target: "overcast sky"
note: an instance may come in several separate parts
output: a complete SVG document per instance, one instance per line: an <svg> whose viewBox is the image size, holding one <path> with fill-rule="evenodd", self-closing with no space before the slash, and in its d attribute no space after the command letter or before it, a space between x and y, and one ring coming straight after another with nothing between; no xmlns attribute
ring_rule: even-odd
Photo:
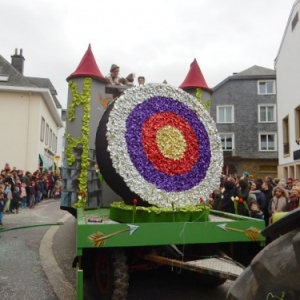
<svg viewBox="0 0 300 300"><path fill-rule="evenodd" d="M66 109L68 88L66 78L74 72L90 44L101 73L105 76L108 72L112 63L120 65L120 75L125 76L132 72L137 75L144 75L147 82L161 82L166 79L170 85L179 86L189 71L190 63L196 58L208 85L211 89L234 72L239 72L255 65L274 69L274 63L293 4L295 0L156 0L149 1L139 0L114 0L110 1L90 0L1 0L0 7L1 16L0 20L1 40L0 54L10 62L16 48L22 49L25 59L24 76L45 77L50 79L58 92L58 99Z"/></svg>

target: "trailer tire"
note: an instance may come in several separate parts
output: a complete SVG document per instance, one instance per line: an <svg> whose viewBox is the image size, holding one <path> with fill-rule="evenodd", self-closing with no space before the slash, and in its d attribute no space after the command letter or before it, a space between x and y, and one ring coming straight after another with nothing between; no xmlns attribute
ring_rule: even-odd
<svg viewBox="0 0 300 300"><path fill-rule="evenodd" d="M128 282L129 278L128 271L127 258L122 250L105 250L107 249L99 251L96 255L95 266L93 277L93 282L95 293L98 299L103 300L126 300L128 291Z"/></svg>
<svg viewBox="0 0 300 300"><path fill-rule="evenodd" d="M227 299L232 300L246 300L277 299L292 300L300 299L300 228L299 228L285 234L271 243L258 253L249 266L237 279L228 292Z"/></svg>

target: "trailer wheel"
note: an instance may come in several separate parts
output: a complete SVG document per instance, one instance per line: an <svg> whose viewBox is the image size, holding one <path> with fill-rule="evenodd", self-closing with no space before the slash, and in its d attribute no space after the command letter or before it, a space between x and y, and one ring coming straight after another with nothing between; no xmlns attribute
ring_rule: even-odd
<svg viewBox="0 0 300 300"><path fill-rule="evenodd" d="M119 250L101 250L96 254L95 267L93 278L94 289L97 297L101 300L126 300L128 289L128 272L127 259L123 251Z"/></svg>
<svg viewBox="0 0 300 300"><path fill-rule="evenodd" d="M263 249L252 261L250 265L237 279L228 292L227 299L232 300L246 300L277 299L292 300L300 299L300 227L286 234L275 240Z"/></svg>

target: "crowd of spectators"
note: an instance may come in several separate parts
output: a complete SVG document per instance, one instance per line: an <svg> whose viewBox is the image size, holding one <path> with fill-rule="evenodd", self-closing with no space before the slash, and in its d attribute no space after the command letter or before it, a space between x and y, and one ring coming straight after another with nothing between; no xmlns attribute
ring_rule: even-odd
<svg viewBox="0 0 300 300"><path fill-rule="evenodd" d="M11 168L7 162L0 175L0 225L2 225L3 214L8 214L13 213L18 214L20 208L25 209L27 208L32 209L44 200L51 198L59 199L61 192L61 179L60 175L52 171L43 171L37 170L33 172L28 171L24 172L16 167Z"/></svg>
<svg viewBox="0 0 300 300"><path fill-rule="evenodd" d="M275 179L273 180L271 176L266 176L264 179L260 178L255 179L248 172L244 172L242 176L239 177L222 175L220 187L214 190L210 197L210 204L213 209L241 215L248 216L265 220L266 227L272 222L272 218L275 213L280 212L287 212L295 209L300 206L300 183L298 179L288 178L288 180L280 179Z"/></svg>

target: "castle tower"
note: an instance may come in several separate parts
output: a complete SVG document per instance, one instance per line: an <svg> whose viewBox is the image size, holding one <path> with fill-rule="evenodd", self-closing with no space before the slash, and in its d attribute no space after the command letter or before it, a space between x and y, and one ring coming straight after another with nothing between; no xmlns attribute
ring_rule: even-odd
<svg viewBox="0 0 300 300"><path fill-rule="evenodd" d="M88 207L101 207L101 185L98 177L95 154L95 138L98 124L105 110L100 100L108 99L105 90L107 82L98 67L91 49L91 45L89 45L87 50L77 68L67 79L69 87L68 96L66 131L65 154L63 164L63 175L62 173L63 188L61 200L61 208L69 211L73 214L76 214L76 208L81 206Z"/></svg>
<svg viewBox="0 0 300 300"><path fill-rule="evenodd" d="M213 92L208 86L203 75L199 66L196 59L190 64L190 69L185 79L179 87L180 88L193 95L194 96L196 96L196 88L200 88L202 93L201 98L202 102L204 103L208 101Z"/></svg>

